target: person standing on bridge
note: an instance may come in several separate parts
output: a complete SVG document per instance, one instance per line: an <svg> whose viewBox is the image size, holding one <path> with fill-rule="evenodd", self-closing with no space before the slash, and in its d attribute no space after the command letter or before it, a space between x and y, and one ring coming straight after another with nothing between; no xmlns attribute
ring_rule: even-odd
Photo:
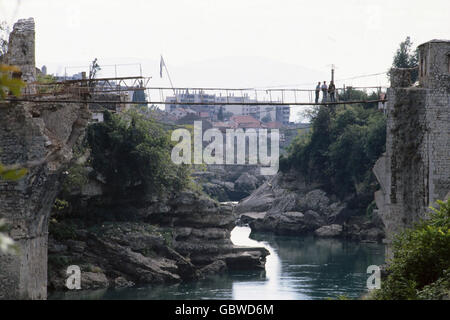
<svg viewBox="0 0 450 320"><path fill-rule="evenodd" d="M330 96L330 101L332 102L336 102L335 97L335 91L336 89L333 81L331 81L329 86L328 88L328 92Z"/></svg>
<svg viewBox="0 0 450 320"><path fill-rule="evenodd" d="M316 86L315 93L315 103L317 104L319 100L319 96L321 88L321 82L318 82L318 85Z"/></svg>
<svg viewBox="0 0 450 320"><path fill-rule="evenodd" d="M323 99L322 102L326 102L327 100L327 91L328 87L327 86L326 81L324 81L322 86L321 87L323 95Z"/></svg>

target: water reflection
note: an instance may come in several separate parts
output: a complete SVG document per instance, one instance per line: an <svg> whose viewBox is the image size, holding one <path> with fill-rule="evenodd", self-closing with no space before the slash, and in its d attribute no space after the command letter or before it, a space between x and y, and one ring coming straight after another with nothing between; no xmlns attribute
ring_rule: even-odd
<svg viewBox="0 0 450 320"><path fill-rule="evenodd" d="M384 246L379 244L362 244L331 239L316 239L312 237L283 237L264 234L256 234L249 237L251 230L247 227L237 227L232 231L231 238L234 244L244 246L264 246L269 250L270 254L267 258L265 271L254 271L234 273L228 275L218 276L205 280L172 285L117 289L60 293L51 294L50 299L237 299L255 299L259 300L270 299L315 299L334 298L340 295L351 297L358 297L365 292L365 284L368 276L366 272L368 265L379 265L384 263Z"/></svg>
<svg viewBox="0 0 450 320"><path fill-rule="evenodd" d="M261 273L266 276L262 278L262 281L256 281L253 279L246 281L234 282L232 287L233 299L238 300L252 299L261 300L280 300L301 299L294 293L290 292L282 287L280 282L281 268L281 262L276 250L268 243L264 241L257 241L250 238L251 229L248 227L236 227L231 234L231 240L235 245L246 246L251 246L255 247L262 246L269 250L270 254L266 259L265 272ZM303 295L303 299L307 299L307 296Z"/></svg>

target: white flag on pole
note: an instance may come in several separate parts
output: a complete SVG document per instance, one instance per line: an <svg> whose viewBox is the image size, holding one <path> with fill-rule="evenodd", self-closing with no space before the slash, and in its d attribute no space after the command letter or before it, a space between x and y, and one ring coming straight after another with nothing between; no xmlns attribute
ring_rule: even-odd
<svg viewBox="0 0 450 320"><path fill-rule="evenodd" d="M161 54L160 67L160 78L162 78L163 67L165 67L165 64L162 56Z"/></svg>

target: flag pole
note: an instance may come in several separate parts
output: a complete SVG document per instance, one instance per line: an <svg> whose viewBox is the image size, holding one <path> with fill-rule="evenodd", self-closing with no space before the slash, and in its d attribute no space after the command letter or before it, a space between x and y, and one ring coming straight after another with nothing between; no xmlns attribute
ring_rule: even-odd
<svg viewBox="0 0 450 320"><path fill-rule="evenodd" d="M171 86L173 90L174 94L176 94L175 91L170 75L167 67L162 55L161 56L161 60L167 73Z"/></svg>

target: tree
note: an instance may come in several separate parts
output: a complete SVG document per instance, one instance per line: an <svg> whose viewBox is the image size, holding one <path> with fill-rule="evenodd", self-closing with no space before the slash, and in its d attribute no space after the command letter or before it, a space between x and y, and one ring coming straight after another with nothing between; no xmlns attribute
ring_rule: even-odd
<svg viewBox="0 0 450 320"><path fill-rule="evenodd" d="M218 112L218 119L219 121L223 121L224 119L223 107L221 105Z"/></svg>
<svg viewBox="0 0 450 320"><path fill-rule="evenodd" d="M88 129L87 136L87 141L92 151L92 164L95 170L105 178L109 194L113 196L129 194L130 195L160 194L179 190L185 187L189 180L189 174L186 167L175 165L171 160L172 144L168 135L158 123L151 119L147 119L133 111L124 116L115 115L105 111L105 121L91 125Z"/></svg>
<svg viewBox="0 0 450 320"><path fill-rule="evenodd" d="M234 114L231 112L224 112L224 116L223 114L224 120L229 120Z"/></svg>
<svg viewBox="0 0 450 320"><path fill-rule="evenodd" d="M91 67L90 65L89 78L90 80L95 79L96 76L98 71L102 70L101 69L100 65L99 65L96 57L92 62Z"/></svg>
<svg viewBox="0 0 450 320"><path fill-rule="evenodd" d="M378 157L385 151L386 125L386 118L375 107L371 108L358 105L344 107L337 107L335 115L326 107L315 108L310 112L312 132L308 137L297 136L289 148L287 157L283 158L281 170L285 171L292 167L298 169L311 181L322 183L324 190L344 198L350 195L365 197L372 194L376 183L371 170Z"/></svg>
<svg viewBox="0 0 450 320"><path fill-rule="evenodd" d="M8 43L7 38L8 33L9 35L9 28L6 22L4 21L0 21L0 63L2 59L2 57L7 51Z"/></svg>
<svg viewBox="0 0 450 320"><path fill-rule="evenodd" d="M272 117L271 117L270 113L266 114L261 120L262 122L267 123L272 121Z"/></svg>
<svg viewBox="0 0 450 320"><path fill-rule="evenodd" d="M395 55L393 61L392 67L397 68L418 68L418 52L417 48L413 53L412 48L413 43L411 41L409 35L404 41L400 43L400 46ZM412 81L415 82L418 77L418 70L415 70L412 74ZM391 73L389 71L388 75Z"/></svg>

